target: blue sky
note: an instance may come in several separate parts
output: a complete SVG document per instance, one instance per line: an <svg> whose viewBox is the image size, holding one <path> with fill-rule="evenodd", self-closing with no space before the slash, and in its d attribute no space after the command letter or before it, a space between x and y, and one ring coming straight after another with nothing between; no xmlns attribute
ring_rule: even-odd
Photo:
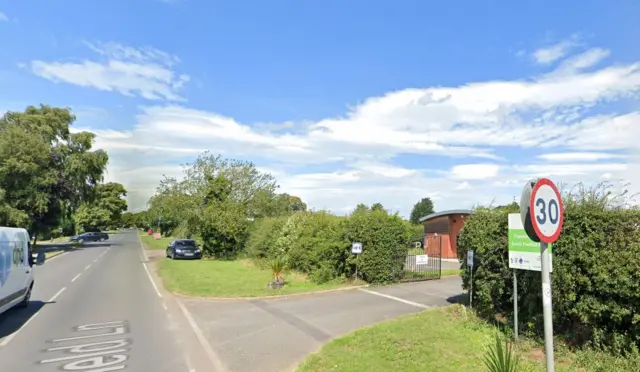
<svg viewBox="0 0 640 372"><path fill-rule="evenodd" d="M438 3L422 1L258 1L132 0L87 2L78 0L40 3L8 2L0 6L0 42L5 50L0 59L0 110L15 110L40 103L72 107L78 116L77 127L98 132L97 146L107 149L112 156L108 179L124 183L130 190L131 209L142 209L162 174L179 174L179 163L192 160L202 149L250 160L277 176L283 190L302 196L310 205L342 213L360 202L379 202L406 215L419 198L432 195L439 210L495 201L510 201L527 177L545 175L569 184L587 180L630 178L635 174L637 145L628 140L639 116L640 59L639 36L640 3L636 1L562 3L547 1L454 1Z"/></svg>

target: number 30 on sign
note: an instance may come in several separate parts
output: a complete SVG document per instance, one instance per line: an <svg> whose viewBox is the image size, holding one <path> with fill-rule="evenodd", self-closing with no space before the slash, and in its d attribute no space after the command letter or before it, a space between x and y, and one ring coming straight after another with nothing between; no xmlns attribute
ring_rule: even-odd
<svg viewBox="0 0 640 372"><path fill-rule="evenodd" d="M533 227L537 235L542 242L549 243L555 242L559 238L563 223L564 209L559 191L553 182L545 177L537 181L531 193L530 206L530 216Z"/></svg>

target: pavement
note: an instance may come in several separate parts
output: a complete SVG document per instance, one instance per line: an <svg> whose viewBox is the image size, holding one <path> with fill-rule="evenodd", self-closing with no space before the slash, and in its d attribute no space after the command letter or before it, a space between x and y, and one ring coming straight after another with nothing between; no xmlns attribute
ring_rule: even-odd
<svg viewBox="0 0 640 372"><path fill-rule="evenodd" d="M147 273L137 232L111 235L107 243L91 243L47 260L44 265L35 268L35 284L32 295L32 302L27 309L13 309L0 316L0 371L40 372L57 371L165 371L170 372L209 371L210 362L203 358L204 353L190 327L182 318L178 307L155 289Z"/></svg>
<svg viewBox="0 0 640 372"><path fill-rule="evenodd" d="M111 235L107 243L91 243L49 259L44 265L35 268L36 282L28 309L14 309L0 316L0 371L40 372L63 371L106 372L110 371L199 372L267 372L292 371L308 355L330 340L366 325L456 302L462 295L460 277L452 277L431 281L277 298L245 300L198 299L171 295L163 289L154 269L154 256L142 251L137 231Z"/></svg>

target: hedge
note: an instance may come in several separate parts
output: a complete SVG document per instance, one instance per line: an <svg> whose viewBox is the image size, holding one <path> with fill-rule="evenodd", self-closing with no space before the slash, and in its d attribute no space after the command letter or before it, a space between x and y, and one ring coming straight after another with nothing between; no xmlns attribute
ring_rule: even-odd
<svg viewBox="0 0 640 372"><path fill-rule="evenodd" d="M393 281L402 273L402 265L406 256L413 227L396 215L390 215L382 210L364 210L347 217L340 217L324 212L297 212L288 217L266 218L255 221L250 231L246 247L248 255L258 261L277 256L284 257L290 269L307 274L313 281L321 283L336 279L353 277L355 273L356 257L351 254L351 243L357 241L363 243L363 252L358 261L358 270L366 281L374 283L381 283Z"/></svg>
<svg viewBox="0 0 640 372"><path fill-rule="evenodd" d="M640 211L636 209L618 209L587 201L581 203L569 201L566 206L562 234L553 247L553 269L552 278L554 333L575 344L589 343L622 354L637 352L640 341ZM485 317L505 316L513 323L513 272L508 267L507 239L508 229L507 214L520 212L512 206L507 208L488 209L480 208L469 218L458 239L458 252L464 266L462 276L464 289L468 290L470 277L466 262L466 251L473 249L478 257L474 271L474 284L473 303L476 310ZM539 272L516 270L518 281L518 295L520 328L541 335L542 330L541 282Z"/></svg>

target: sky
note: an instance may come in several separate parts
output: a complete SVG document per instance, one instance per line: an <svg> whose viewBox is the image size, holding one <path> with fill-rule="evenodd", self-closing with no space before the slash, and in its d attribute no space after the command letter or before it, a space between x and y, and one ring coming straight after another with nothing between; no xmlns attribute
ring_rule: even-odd
<svg viewBox="0 0 640 372"><path fill-rule="evenodd" d="M310 207L345 214L361 203L381 203L388 209L408 217L413 205L423 197L431 197L437 211L518 201L526 180L545 176L562 185L610 183L618 190L640 191L640 25L640 2L635 0L562 2L542 0L503 1L315 0L299 1L112 0L108 1L0 1L0 113L42 103L72 109L77 116L74 131L88 130L97 134L95 148L107 149L110 159L105 180L125 184L130 211L143 210L163 175L181 177L182 167L204 151L253 162L260 170L273 174L283 191L301 197Z"/></svg>

